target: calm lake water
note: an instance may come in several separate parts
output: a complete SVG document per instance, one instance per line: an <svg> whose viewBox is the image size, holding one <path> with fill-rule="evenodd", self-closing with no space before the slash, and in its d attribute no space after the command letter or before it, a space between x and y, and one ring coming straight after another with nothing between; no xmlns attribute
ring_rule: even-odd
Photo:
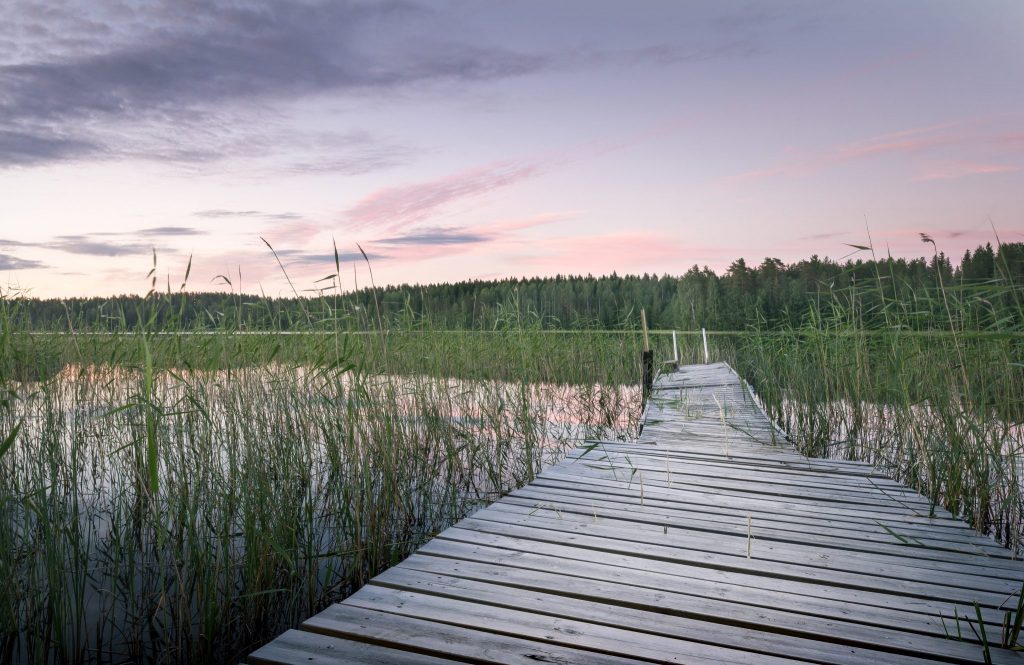
<svg viewBox="0 0 1024 665"><path fill-rule="evenodd" d="M48 382L18 384L12 407L3 412L4 432L21 422L18 440L0 463L0 554L4 577L15 581L0 590L0 661L35 662L221 662L234 659L345 594L478 505L524 482L587 437L628 437L637 431L640 402L638 386L580 386L441 379L423 376L364 376L324 373L313 368L270 365L223 372L160 372L148 390L141 372L106 366L69 366Z"/></svg>

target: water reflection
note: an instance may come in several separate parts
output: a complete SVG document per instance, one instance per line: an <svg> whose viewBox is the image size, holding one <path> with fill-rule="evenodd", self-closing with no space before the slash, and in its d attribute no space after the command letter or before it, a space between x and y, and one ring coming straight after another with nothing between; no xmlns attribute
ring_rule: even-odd
<svg viewBox="0 0 1024 665"><path fill-rule="evenodd" d="M2 460L0 540L4 577L14 581L0 591L0 658L28 662L221 662L241 655L351 590L477 505L526 481L585 437L628 437L636 431L640 392L633 386L535 384L444 379L422 376L360 376L312 367L275 364L218 372L160 372L148 396L142 372L114 366L68 366L50 380L12 385L18 397L2 415L6 431L23 422L18 442Z"/></svg>

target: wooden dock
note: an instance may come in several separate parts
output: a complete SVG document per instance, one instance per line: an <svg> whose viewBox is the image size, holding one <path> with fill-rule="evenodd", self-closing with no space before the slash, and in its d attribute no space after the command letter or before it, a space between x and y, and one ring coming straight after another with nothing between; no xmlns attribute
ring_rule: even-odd
<svg viewBox="0 0 1024 665"><path fill-rule="evenodd" d="M975 604L979 607L993 663L1020 662L1018 653L1000 647L1007 611L1016 611L1024 564L940 508L930 515L928 500L861 463L803 457L782 439L727 364L687 366L659 378L652 393L642 437L636 442L589 442L529 484L456 524L344 601L329 608L250 655L248 663L563 663L767 663L800 662L877 665L936 662L985 663Z"/></svg>

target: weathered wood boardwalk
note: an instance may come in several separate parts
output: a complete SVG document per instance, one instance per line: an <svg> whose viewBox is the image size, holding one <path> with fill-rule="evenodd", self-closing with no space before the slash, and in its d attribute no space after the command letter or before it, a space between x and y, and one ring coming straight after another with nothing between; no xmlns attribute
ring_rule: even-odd
<svg viewBox="0 0 1024 665"><path fill-rule="evenodd" d="M935 662L984 663L974 603L979 604L990 644L1000 643L1005 609L1015 609L1024 567L1004 549L939 508L931 517L927 500L861 463L805 458L773 434L773 427L728 365L689 366L658 379L641 439L634 443L591 442L520 489L443 532L405 561L378 576L361 590L250 655L249 663L664 663L764 663L803 662L878 665ZM991 647L992 663L1019 662L1016 652Z"/></svg>

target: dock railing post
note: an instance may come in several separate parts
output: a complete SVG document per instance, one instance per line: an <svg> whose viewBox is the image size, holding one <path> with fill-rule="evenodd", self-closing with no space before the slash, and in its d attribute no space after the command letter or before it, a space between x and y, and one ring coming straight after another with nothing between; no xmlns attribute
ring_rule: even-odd
<svg viewBox="0 0 1024 665"><path fill-rule="evenodd" d="M702 327L701 331L703 340L704 360L705 364L709 364L709 354L707 336L706 329Z"/></svg>
<svg viewBox="0 0 1024 665"><path fill-rule="evenodd" d="M645 310L641 308L641 319L643 335L642 372L642 402L645 407L653 385L653 352L650 347L649 337Z"/></svg>

